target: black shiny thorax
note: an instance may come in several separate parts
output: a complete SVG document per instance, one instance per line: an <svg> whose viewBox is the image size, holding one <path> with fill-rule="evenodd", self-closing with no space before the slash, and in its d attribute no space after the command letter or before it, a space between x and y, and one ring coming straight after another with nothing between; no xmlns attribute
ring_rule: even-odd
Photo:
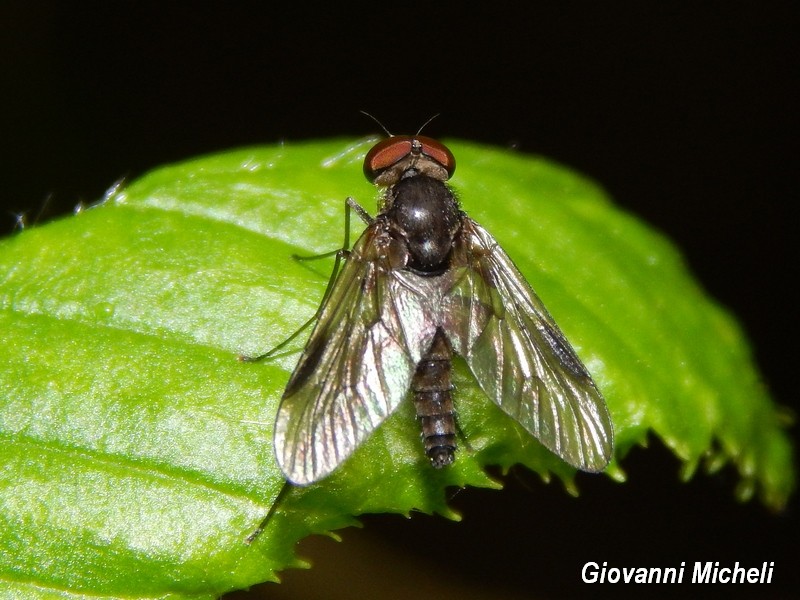
<svg viewBox="0 0 800 600"><path fill-rule="evenodd" d="M453 193L447 185L441 180L418 173L409 173L386 191L385 204L386 209L381 216L386 221L392 236L404 243L408 252L408 260L406 267L424 274L436 274L447 269L454 241L460 230L463 214Z"/></svg>

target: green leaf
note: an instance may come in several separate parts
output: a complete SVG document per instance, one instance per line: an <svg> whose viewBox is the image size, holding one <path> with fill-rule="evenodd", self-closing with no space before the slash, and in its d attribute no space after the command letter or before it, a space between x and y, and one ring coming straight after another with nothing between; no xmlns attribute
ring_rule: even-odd
<svg viewBox="0 0 800 600"><path fill-rule="evenodd" d="M456 518L444 502L446 486L499 486L484 474L484 465L523 463L546 477L555 472L574 493L573 471L544 450L480 393L463 364L456 364L457 408L465 442L454 467L435 472L425 462L411 405L401 407L342 468L318 485L288 491L262 535L250 547L244 543L275 501L284 483L271 454L272 420L297 352L258 364L240 363L236 354L259 354L277 345L313 315L327 283L332 261L294 262L291 253L318 254L341 246L344 200L350 194L370 208L377 194L361 175L362 157L374 139L350 145L337 141L243 149L155 170L76 216L34 228L0 242L0 438L0 585L18 598L120 597L207 598L273 578L276 571L301 564L292 555L295 542L308 534L343 527L365 512L425 510ZM461 142L450 144L460 163L453 183L467 212L497 237L545 302L590 369L606 397L615 423L617 460L652 431L684 461L687 478L704 457L714 469L731 461L741 473L741 497L758 490L766 504L781 507L793 487L791 451L780 416L760 383L743 336L732 318L705 296L670 243L609 203L601 190L577 174L544 160ZM625 477L616 461L606 472L617 480Z"/></svg>

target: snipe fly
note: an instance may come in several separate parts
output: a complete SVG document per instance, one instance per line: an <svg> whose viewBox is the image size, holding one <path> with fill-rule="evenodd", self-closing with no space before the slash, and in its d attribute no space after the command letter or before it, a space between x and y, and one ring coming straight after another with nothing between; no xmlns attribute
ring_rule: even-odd
<svg viewBox="0 0 800 600"><path fill-rule="evenodd" d="M462 211L446 181L453 175L456 160L448 148L433 138L418 136L392 136L376 144L364 158L365 177L384 190L379 214L372 218L350 198L347 203L368 225L351 250L341 250L309 340L282 396L273 433L277 461L289 481L300 486L313 483L332 473L398 406L411 390L422 432L425 451L434 468L453 463L457 443L451 380L452 353L462 356L486 395L552 452L576 468L596 473L611 461L614 429L606 405L592 378L530 285L491 235Z"/></svg>

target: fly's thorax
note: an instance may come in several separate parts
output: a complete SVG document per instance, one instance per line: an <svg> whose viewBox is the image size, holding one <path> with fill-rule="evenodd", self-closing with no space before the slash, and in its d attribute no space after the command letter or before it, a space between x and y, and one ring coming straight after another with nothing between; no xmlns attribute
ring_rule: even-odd
<svg viewBox="0 0 800 600"><path fill-rule="evenodd" d="M406 269L410 258L409 251L406 243L401 237L397 236L385 214L380 214L370 227L373 233L369 236L364 234L364 238L369 237L368 244L363 244L360 239L347 259L351 262L358 261L374 265L384 271L400 271Z"/></svg>
<svg viewBox="0 0 800 600"><path fill-rule="evenodd" d="M407 247L409 258L407 267L422 273L434 274L448 269L450 255L457 235L460 230L463 215L452 192L443 181L421 174L415 174L402 179L387 191L386 202L387 209L384 216L395 238L403 241Z"/></svg>

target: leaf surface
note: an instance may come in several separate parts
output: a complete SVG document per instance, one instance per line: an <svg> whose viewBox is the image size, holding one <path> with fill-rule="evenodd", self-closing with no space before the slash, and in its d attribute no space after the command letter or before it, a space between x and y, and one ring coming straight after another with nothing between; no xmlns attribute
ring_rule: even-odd
<svg viewBox="0 0 800 600"><path fill-rule="evenodd" d="M333 476L309 488L293 489L282 500L266 531L251 547L243 543L274 503L284 483L272 454L272 425L278 402L298 353L290 350L274 360L253 365L236 361L237 354L259 355L282 341L313 315L325 289L332 261L296 262L290 255L327 253L342 244L344 199L351 195L373 213L377 193L361 176L361 160L374 140L321 142L241 149L157 169L77 215L30 229L0 243L0 587L21 598L207 598L274 578L278 570L302 564L292 557L294 543L306 535L347 526L361 513L425 511L457 518L444 501L447 486L499 486L484 473L485 465L522 463L545 476L556 472L572 492L574 471L553 457L481 394L463 363L456 363L456 404L466 443L453 467L436 472L425 463L411 403L404 404ZM740 496L758 491L765 503L779 508L793 487L791 450L780 414L762 386L740 328L692 279L670 242L611 204L600 188L579 175L546 160L463 142L449 144L460 164L452 182L466 211L494 235L526 276L575 347L605 395L614 421L618 459L653 431L684 463L687 477L704 457L716 468L730 460L741 473ZM616 461L606 472L620 481L624 474Z"/></svg>

